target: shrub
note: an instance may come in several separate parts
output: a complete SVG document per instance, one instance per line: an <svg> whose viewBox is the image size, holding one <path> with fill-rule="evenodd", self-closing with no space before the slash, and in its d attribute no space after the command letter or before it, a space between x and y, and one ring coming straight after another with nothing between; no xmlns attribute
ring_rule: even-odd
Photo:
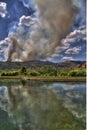
<svg viewBox="0 0 87 130"><path fill-rule="evenodd" d="M5 76L5 73L3 72L2 71L1 76Z"/></svg>
<svg viewBox="0 0 87 130"><path fill-rule="evenodd" d="M30 71L28 75L31 76L40 76L40 73L38 71L34 70L31 71L31 73Z"/></svg>
<svg viewBox="0 0 87 130"><path fill-rule="evenodd" d="M43 75L56 76L57 76L57 71L55 67L49 66L44 66L46 67L41 67L39 71L40 74Z"/></svg>
<svg viewBox="0 0 87 130"><path fill-rule="evenodd" d="M68 75L72 77L85 77L86 75L86 71L84 70L71 70Z"/></svg>
<svg viewBox="0 0 87 130"><path fill-rule="evenodd" d="M3 72L2 71L1 76L18 76L20 74L17 72Z"/></svg>

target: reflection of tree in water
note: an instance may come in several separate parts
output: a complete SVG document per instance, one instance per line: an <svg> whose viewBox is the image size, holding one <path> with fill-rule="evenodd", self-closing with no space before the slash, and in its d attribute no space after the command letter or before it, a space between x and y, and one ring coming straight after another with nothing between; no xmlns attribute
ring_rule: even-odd
<svg viewBox="0 0 87 130"><path fill-rule="evenodd" d="M8 91L10 102L8 113L11 119L12 123L16 122L15 123L17 127L18 125L20 128L20 130L57 130L81 130L85 129L85 127L82 121L81 121L72 115L67 109L63 107L63 103L60 99L60 97L55 95L55 94L51 89L44 87L37 87L41 85L33 84L33 86L30 82L29 84L26 83L21 84L17 84L13 85L12 84L8 85Z"/></svg>

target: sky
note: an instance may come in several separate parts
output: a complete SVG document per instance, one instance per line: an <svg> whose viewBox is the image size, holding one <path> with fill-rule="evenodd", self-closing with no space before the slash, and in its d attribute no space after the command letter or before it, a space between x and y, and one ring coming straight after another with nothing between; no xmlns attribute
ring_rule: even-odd
<svg viewBox="0 0 87 130"><path fill-rule="evenodd" d="M0 0L0 61L18 61L20 62L32 60L39 60L56 62L60 62L70 60L82 60L80 61L86 60L86 0L43 0L45 1L37 0L8 0L10 1L4 0Z"/></svg>

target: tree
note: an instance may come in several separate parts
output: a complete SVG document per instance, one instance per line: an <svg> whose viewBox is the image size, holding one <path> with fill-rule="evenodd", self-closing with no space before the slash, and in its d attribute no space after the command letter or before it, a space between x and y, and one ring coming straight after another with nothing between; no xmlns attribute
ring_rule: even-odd
<svg viewBox="0 0 87 130"><path fill-rule="evenodd" d="M27 70L25 66L23 66L20 71L21 74L26 74Z"/></svg>
<svg viewBox="0 0 87 130"><path fill-rule="evenodd" d="M86 75L86 70L71 70L68 75L72 77L85 77Z"/></svg>

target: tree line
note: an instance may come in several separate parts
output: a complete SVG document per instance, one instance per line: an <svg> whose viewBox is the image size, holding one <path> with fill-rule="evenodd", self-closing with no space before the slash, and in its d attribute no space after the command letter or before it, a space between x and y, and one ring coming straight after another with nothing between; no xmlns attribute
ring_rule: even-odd
<svg viewBox="0 0 87 130"><path fill-rule="evenodd" d="M57 69L54 67L50 66L46 66L36 69L31 69L33 70L27 69L24 65L21 69L15 70L9 70L5 71L7 70L0 71L0 76L22 76L20 75L27 76L43 76L43 77L47 76L51 76L66 77L85 77L86 75L86 69L72 69L68 68L70 69L66 68L62 69Z"/></svg>

